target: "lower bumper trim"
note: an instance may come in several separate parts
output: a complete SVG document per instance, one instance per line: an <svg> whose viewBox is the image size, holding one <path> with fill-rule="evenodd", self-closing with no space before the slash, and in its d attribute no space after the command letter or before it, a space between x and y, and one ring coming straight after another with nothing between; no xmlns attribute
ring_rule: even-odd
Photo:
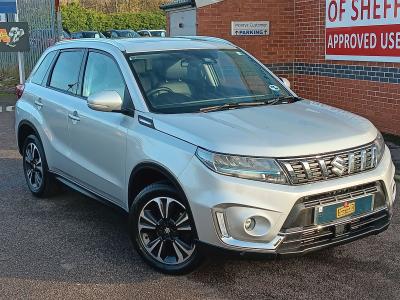
<svg viewBox="0 0 400 300"><path fill-rule="evenodd" d="M277 249L277 253L280 255L299 255L329 247L340 245L371 235L378 234L386 230L389 226L391 217L388 210L383 210L376 213L354 220L350 220L346 223L343 223L339 225L335 224L321 228L309 229L302 231L298 231L294 233L289 233L285 234L284 239Z"/></svg>

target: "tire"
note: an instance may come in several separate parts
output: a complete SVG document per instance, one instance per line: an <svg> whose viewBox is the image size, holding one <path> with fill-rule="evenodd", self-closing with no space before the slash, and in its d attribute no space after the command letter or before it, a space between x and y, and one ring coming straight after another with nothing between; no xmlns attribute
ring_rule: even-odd
<svg viewBox="0 0 400 300"><path fill-rule="evenodd" d="M129 222L129 228L130 234L134 247L141 256L149 265L165 274L176 275L187 274L196 268L202 262L202 257L197 242L197 236L191 212L187 203L177 190L164 182L152 184L142 190L134 200L130 209Z"/></svg>
<svg viewBox="0 0 400 300"><path fill-rule="evenodd" d="M48 168L47 162L42 144L38 137L34 135L30 135L24 140L23 153L23 168L26 181L29 189L34 196L40 198L47 198L56 194L59 188L59 184L49 171Z"/></svg>

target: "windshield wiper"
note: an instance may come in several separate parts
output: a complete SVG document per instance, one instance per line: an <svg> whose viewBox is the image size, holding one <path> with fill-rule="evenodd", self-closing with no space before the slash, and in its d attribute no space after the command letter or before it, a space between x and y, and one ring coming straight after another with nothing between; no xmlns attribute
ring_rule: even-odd
<svg viewBox="0 0 400 300"><path fill-rule="evenodd" d="M209 112L226 110L233 109L248 107L264 105L270 104L266 101L257 101L255 102L242 102L228 103L221 105L213 106L202 108L201 107L200 112L204 112L205 113Z"/></svg>
<svg viewBox="0 0 400 300"><path fill-rule="evenodd" d="M301 100L301 98L292 96L280 96L278 97L268 101L267 104L270 105L275 105L279 103L284 103L286 104L292 102L296 102L300 100Z"/></svg>
<svg viewBox="0 0 400 300"><path fill-rule="evenodd" d="M295 102L301 100L301 98L292 96L279 96L279 97L267 100L263 100L251 102L240 102L228 103L220 105L207 107L200 109L200 112L204 112L205 113L209 112L226 110L233 109L248 107L266 105L275 105L279 103L286 103Z"/></svg>

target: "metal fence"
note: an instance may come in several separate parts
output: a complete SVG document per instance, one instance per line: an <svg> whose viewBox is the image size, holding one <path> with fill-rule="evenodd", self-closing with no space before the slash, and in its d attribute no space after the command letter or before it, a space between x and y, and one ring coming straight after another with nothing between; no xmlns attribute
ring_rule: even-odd
<svg viewBox="0 0 400 300"><path fill-rule="evenodd" d="M19 21L23 21L28 22L30 30L30 51L24 53L25 70L27 77L44 50L58 41L61 34L61 23L57 16L55 5L55 0L18 0L19 17ZM0 72L12 72L18 68L17 53L0 53ZM15 16L12 14L7 15L7 20L11 22L15 20Z"/></svg>

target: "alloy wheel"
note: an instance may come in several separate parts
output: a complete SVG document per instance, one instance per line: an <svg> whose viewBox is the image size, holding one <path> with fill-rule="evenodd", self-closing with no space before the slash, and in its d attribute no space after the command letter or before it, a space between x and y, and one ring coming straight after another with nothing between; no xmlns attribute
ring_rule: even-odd
<svg viewBox="0 0 400 300"><path fill-rule="evenodd" d="M178 265L183 263L191 257L195 249L194 233L186 207L178 201L172 198L166 197L159 197L151 200L145 205L141 211L138 222L139 237L147 253L154 259L162 263L170 265Z"/></svg>
<svg viewBox="0 0 400 300"><path fill-rule="evenodd" d="M40 153L37 147L34 143L29 143L26 148L24 158L26 176L28 181L29 185L34 192L40 189L43 181L43 165Z"/></svg>

